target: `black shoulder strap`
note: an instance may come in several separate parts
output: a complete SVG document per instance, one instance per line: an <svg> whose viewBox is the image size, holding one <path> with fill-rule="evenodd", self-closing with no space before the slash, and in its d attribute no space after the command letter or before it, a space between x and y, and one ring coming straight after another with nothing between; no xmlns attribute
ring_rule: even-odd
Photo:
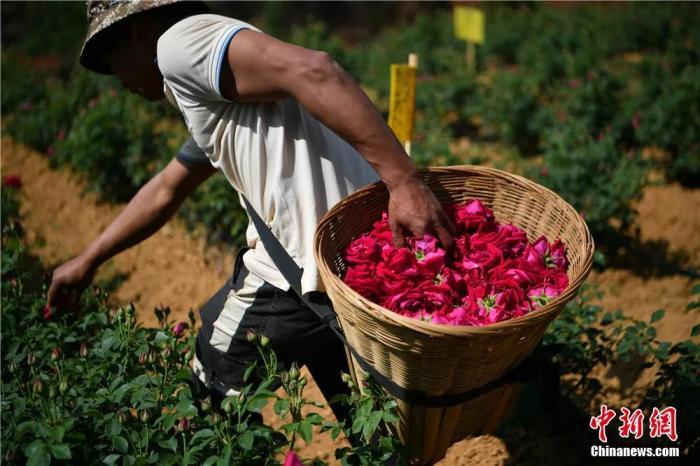
<svg viewBox="0 0 700 466"><path fill-rule="evenodd" d="M246 197L242 196L247 210L263 244L267 252L283 276L303 302L316 313L321 320L327 324L349 350L363 370L369 373L375 381L390 393L400 399L410 403L430 407L445 407L463 403L477 397L486 392L503 384L524 381L533 373L533 357L528 358L516 368L497 379L484 385L462 393L432 396L417 390L408 390L400 386L382 374L369 363L349 344L341 330L329 301L319 302L302 293L301 282L302 270L291 257L252 206Z"/></svg>

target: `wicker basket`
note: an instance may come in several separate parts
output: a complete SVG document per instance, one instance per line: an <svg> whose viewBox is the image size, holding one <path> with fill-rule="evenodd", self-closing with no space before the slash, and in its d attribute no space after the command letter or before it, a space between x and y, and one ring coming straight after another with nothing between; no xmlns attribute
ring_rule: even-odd
<svg viewBox="0 0 700 466"><path fill-rule="evenodd" d="M590 271L594 247L588 228L577 211L552 191L524 178L495 169L472 166L430 168L422 172L425 181L443 205L477 198L493 210L497 221L516 225L525 231L531 241L543 234L550 242L560 238L567 246L569 286L559 297L541 308L524 316L484 327L443 326L404 317L367 300L343 283L341 279L346 269L344 253L348 244L362 233L369 231L388 205L388 193L383 183L376 183L360 190L333 207L318 225L315 238L315 253L321 276L348 341L377 370L404 388L418 390L434 395L465 392L493 381L516 366L532 353L550 323L575 294ZM464 438L493 430L509 408L517 386L504 384L464 404L446 408L426 408L399 401L399 437L408 444L422 464L441 459L450 445ZM358 371L358 366L351 359L350 364Z"/></svg>

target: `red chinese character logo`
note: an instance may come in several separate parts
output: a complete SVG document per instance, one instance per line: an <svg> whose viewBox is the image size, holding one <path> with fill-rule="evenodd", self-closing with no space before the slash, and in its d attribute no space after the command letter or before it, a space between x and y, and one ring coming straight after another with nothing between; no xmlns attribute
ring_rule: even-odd
<svg viewBox="0 0 700 466"><path fill-rule="evenodd" d="M650 437L655 438L662 437L660 436L665 435L672 441L677 441L676 422L676 409L673 407L669 407L659 411L658 408L654 407L649 419L650 429Z"/></svg>
<svg viewBox="0 0 700 466"><path fill-rule="evenodd" d="M637 409L633 412L623 406L621 409L622 413L619 418L621 425L619 428L619 436L627 439L631 433L636 440L643 436L644 426L644 413L639 409Z"/></svg>
<svg viewBox="0 0 700 466"><path fill-rule="evenodd" d="M600 410L600 415L591 417L589 424L591 429L598 429L598 436L600 441L606 443L607 441L607 437L605 429L608 424L617 416L614 410L609 410L605 404L602 404Z"/></svg>

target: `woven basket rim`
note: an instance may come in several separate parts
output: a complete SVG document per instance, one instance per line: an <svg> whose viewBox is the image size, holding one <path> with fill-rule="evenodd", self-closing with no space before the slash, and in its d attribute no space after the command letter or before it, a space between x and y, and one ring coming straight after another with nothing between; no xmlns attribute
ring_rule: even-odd
<svg viewBox="0 0 700 466"><path fill-rule="evenodd" d="M582 228L583 235L582 242L586 252L583 265L576 275L570 278L569 286L553 300L545 305L522 316L483 326L456 326L431 323L403 316L367 299L343 282L341 278L332 271L323 257L320 250L323 226L334 216L343 203L361 197L383 185L383 181L377 181L358 190L338 203L325 214L317 226L314 242L314 252L319 269L324 268L332 282L325 287L333 286L345 293L351 293L353 298L361 302L365 309L384 322L429 335L442 337L449 336L459 337L500 333L504 331L518 331L531 321L548 318L552 313L558 313L565 303L574 296L591 271L595 246L592 236L586 222L572 206L554 191L522 176L494 168L470 165L456 165L443 167L431 167L420 169L421 175L426 176L432 173L450 172L461 174L469 173L473 176L495 175L515 182L535 192L546 193L560 201L563 207L573 213Z"/></svg>

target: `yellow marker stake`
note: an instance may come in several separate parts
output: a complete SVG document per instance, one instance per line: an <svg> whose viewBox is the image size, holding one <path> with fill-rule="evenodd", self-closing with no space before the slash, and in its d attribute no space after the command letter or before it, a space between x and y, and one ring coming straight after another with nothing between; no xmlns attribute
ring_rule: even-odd
<svg viewBox="0 0 700 466"><path fill-rule="evenodd" d="M410 54L409 59L409 64L392 64L390 70L390 100L389 119L388 123L401 143L403 143L406 151L410 156L412 138L414 127L415 99L416 83L416 72L418 64L418 58L416 54Z"/></svg>
<svg viewBox="0 0 700 466"><path fill-rule="evenodd" d="M467 42L467 52L466 56L469 70L473 72L475 65L475 44L484 44L484 15L482 11L476 8L463 6L456 6L454 9L454 28L456 37Z"/></svg>

